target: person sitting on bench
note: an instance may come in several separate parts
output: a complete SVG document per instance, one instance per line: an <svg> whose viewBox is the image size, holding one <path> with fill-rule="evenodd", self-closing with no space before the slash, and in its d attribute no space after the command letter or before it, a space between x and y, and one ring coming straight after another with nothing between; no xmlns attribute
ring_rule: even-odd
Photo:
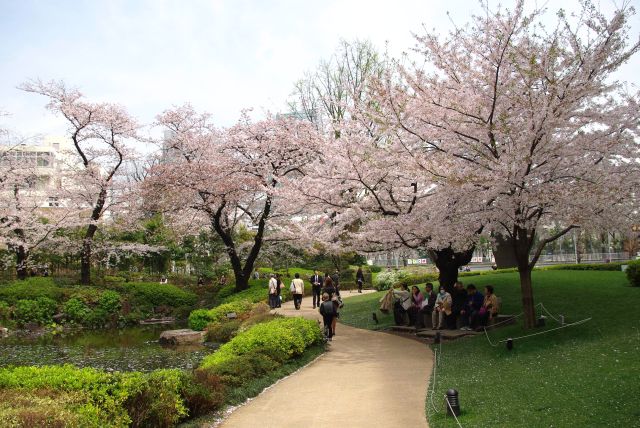
<svg viewBox="0 0 640 428"><path fill-rule="evenodd" d="M432 283L427 283L425 287L425 291L423 295L424 296L422 304L420 311L418 315L418 328L424 328L424 317L431 317L435 304L438 295L434 292Z"/></svg>
<svg viewBox="0 0 640 428"><path fill-rule="evenodd" d="M460 330L472 330L477 327L480 321L480 311L484 302L484 296L479 292L473 284L467 285L467 292L468 294L466 303L461 313L463 325Z"/></svg>
<svg viewBox="0 0 640 428"><path fill-rule="evenodd" d="M445 320L447 316L451 315L451 295L447 293L444 287L440 286L438 295L437 296L434 309L432 313L432 323L433 329L437 330L445 328Z"/></svg>
<svg viewBox="0 0 640 428"><path fill-rule="evenodd" d="M489 321L497 317L499 310L499 305L498 300L494 292L494 287L490 285L486 285L484 289L485 293L484 300L482 307L479 312L480 320L480 325L484 326L488 325Z"/></svg>
<svg viewBox="0 0 640 428"><path fill-rule="evenodd" d="M420 315L420 310L422 306L423 300L423 296L418 287L414 285L411 290L411 304L408 310L409 320L410 325L414 326L419 327L422 322L417 320L422 317Z"/></svg>

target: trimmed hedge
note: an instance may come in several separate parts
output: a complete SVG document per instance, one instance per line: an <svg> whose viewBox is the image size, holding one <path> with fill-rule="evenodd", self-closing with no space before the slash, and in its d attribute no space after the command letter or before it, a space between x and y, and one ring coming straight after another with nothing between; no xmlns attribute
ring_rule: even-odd
<svg viewBox="0 0 640 428"><path fill-rule="evenodd" d="M621 271L622 265L628 265L630 262L610 262L612 263L584 264L564 264L548 266L540 267L540 269L545 270L584 270L607 271Z"/></svg>
<svg viewBox="0 0 640 428"><path fill-rule="evenodd" d="M302 354L306 348L322 341L322 333L316 321L298 318L279 318L263 323L254 325L243 333L239 334L230 341L222 346L214 353L204 358L199 368L212 370L213 372L241 359L245 360L247 355L253 356L257 353L265 354L275 361L283 361Z"/></svg>
<svg viewBox="0 0 640 428"><path fill-rule="evenodd" d="M59 366L27 367L10 367L0 369L0 389L16 389L24 391L50 393L54 402L59 393L65 394L77 392L82 393L82 400L74 403L69 410L83 419L83 426L110 427L172 426L187 415L187 409L179 393L185 380L183 372L176 370L160 370L147 374L136 372L122 373L118 372L110 373L91 368L76 368L69 365Z"/></svg>
<svg viewBox="0 0 640 428"><path fill-rule="evenodd" d="M192 311L189 317L189 327L194 330L203 331L208 324L216 322L226 317L227 313L235 312L237 314L248 312L253 306L252 302L245 300L240 300L223 304L211 309L199 309Z"/></svg>
<svg viewBox="0 0 640 428"><path fill-rule="evenodd" d="M626 275L629 281L630 285L636 287L640 287L640 261L634 261L627 263Z"/></svg>
<svg viewBox="0 0 640 428"><path fill-rule="evenodd" d="M154 306L168 306L173 307L186 306L190 306L195 304L197 300L197 296L193 293L184 290L176 286L169 284L164 284L144 282L130 282L128 283L119 284L118 288L122 289L127 293L132 295L134 299L140 304L150 304Z"/></svg>
<svg viewBox="0 0 640 428"><path fill-rule="evenodd" d="M4 285L0 285L0 299L11 305L15 304L19 300L34 300L40 297L46 297L58 301L62 301L66 290L55 284L52 278L48 277L32 277L24 280L16 280Z"/></svg>

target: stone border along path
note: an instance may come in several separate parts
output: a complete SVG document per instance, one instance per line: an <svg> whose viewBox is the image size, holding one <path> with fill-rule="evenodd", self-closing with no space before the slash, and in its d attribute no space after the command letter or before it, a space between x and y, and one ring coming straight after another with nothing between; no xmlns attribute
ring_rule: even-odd
<svg viewBox="0 0 640 428"><path fill-rule="evenodd" d="M433 362L433 353L424 343L391 334L354 328L338 323L335 336L324 354L310 364L274 385L229 415L219 426L231 428L276 428L293 427L300 428L329 427L368 428L427 427L425 412L425 399ZM303 316L310 319L321 319L317 309L312 309L312 296L305 296L300 310L296 311L292 302L287 302L274 312L289 316ZM348 298L359 293L343 291L342 296L348 306Z"/></svg>

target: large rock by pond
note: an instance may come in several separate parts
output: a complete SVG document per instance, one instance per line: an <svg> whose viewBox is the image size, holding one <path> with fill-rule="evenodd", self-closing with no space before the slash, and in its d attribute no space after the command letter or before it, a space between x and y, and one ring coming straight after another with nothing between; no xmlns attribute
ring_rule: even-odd
<svg viewBox="0 0 640 428"><path fill-rule="evenodd" d="M205 332L196 331L189 329L179 329L177 330L167 330L162 332L158 341L162 344L169 345L186 345L201 344L204 340Z"/></svg>

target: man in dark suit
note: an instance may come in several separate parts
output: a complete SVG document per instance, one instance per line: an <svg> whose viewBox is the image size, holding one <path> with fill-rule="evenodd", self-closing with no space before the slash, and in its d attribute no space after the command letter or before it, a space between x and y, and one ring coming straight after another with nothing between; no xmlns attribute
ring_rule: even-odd
<svg viewBox="0 0 640 428"><path fill-rule="evenodd" d="M312 285L313 304L313 308L319 307L321 303L321 295L322 283L323 279L316 269L311 277L310 281Z"/></svg>

